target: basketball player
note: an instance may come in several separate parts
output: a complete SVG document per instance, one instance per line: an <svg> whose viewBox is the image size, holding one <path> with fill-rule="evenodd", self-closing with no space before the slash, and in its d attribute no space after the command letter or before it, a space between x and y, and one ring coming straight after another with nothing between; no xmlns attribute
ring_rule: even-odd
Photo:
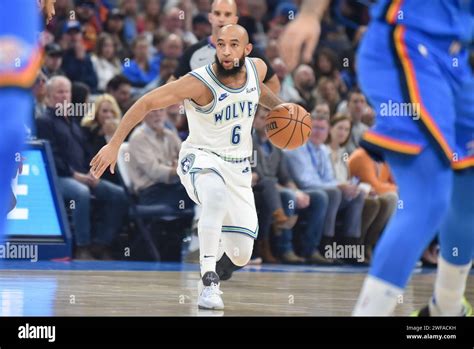
<svg viewBox="0 0 474 349"><path fill-rule="evenodd" d="M30 0L1 0L0 5L0 114L1 118L0 137L0 241L3 235L6 213L11 209L14 202L10 184L18 167L22 157L18 154L22 147L24 132L24 123L33 110L32 99L30 88L35 80L41 64L41 50L38 40L38 35L40 28L40 23L38 13L38 5L44 10L48 20L52 18L54 11L54 0L42 0L38 3Z"/></svg>
<svg viewBox="0 0 474 349"><path fill-rule="evenodd" d="M120 145L133 127L139 123L149 111L166 107L184 100L190 131L189 137L183 142L179 157L177 172L190 197L203 208L198 225L201 277L198 289L198 307L208 309L223 309L224 305L220 295L220 279L227 279L233 271L247 264L251 256L253 244L258 232L258 224L251 183L252 177L249 159L252 151L251 127L258 103L271 110L282 102L263 82L267 68L262 59L246 57L252 49L246 30L238 25L229 25L222 28L217 37L216 58L214 63L195 70L177 80L148 93L137 101L126 114L110 142L91 160L91 172L98 179L109 166L113 174Z"/></svg>
<svg viewBox="0 0 474 349"><path fill-rule="evenodd" d="M399 188L404 207L393 217L377 245L372 265L352 315L391 315L408 281L413 267L436 232L440 231L441 254L438 264L438 272L433 295L419 315L445 315L456 316L472 314L472 308L463 297L472 257L474 244L474 87L474 78L468 63L467 43L473 39L472 17L474 13L474 0L380 0L372 9L372 20L359 48L357 64L360 84L378 113L374 128L365 134L362 146L376 156L384 156L390 165ZM298 63L302 46L305 45L305 59L310 59L318 39L319 21L329 1L306 0L303 5L309 10L298 17L281 37L282 53L292 67ZM408 103L420 112L399 116L382 116L381 109L388 104Z"/></svg>

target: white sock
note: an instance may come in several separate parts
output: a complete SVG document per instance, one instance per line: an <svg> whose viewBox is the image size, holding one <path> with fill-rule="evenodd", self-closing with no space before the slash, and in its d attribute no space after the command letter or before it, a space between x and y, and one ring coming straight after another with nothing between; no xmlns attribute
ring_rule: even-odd
<svg viewBox="0 0 474 349"><path fill-rule="evenodd" d="M462 300L465 290L467 278L471 267L471 262L466 265L459 265L451 264L440 256L438 260L438 267L433 298L430 300L429 305L430 314L436 316L460 316L463 312Z"/></svg>
<svg viewBox="0 0 474 349"><path fill-rule="evenodd" d="M227 211L227 189L225 184L221 178L213 172L198 173L195 183L196 189L202 205L201 215L198 224L198 232L200 251L200 257L201 277L207 272L211 271L215 272L223 219Z"/></svg>
<svg viewBox="0 0 474 349"><path fill-rule="evenodd" d="M357 302L353 311L352 316L388 316L392 314L397 304L398 297L403 294L403 289L370 275L365 278L365 280Z"/></svg>

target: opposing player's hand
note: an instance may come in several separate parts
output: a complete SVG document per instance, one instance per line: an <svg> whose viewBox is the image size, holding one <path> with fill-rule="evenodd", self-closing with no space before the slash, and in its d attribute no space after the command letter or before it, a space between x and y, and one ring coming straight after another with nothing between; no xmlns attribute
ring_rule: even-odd
<svg viewBox="0 0 474 349"><path fill-rule="evenodd" d="M55 10L54 6L56 2L56 0L40 0L40 7L44 12L46 16L47 25L50 22L55 14Z"/></svg>
<svg viewBox="0 0 474 349"><path fill-rule="evenodd" d="M110 172L114 175L115 166L117 161L118 151L118 147L110 143L101 148L101 149L92 160L90 163L91 168L90 173L96 178L100 178L107 168L110 168Z"/></svg>
<svg viewBox="0 0 474 349"><path fill-rule="evenodd" d="M278 42L280 55L283 60L287 65L289 71L293 71L297 66L302 58L305 63L311 62L314 51L319 40L321 28L319 20L310 15L301 14L288 24Z"/></svg>

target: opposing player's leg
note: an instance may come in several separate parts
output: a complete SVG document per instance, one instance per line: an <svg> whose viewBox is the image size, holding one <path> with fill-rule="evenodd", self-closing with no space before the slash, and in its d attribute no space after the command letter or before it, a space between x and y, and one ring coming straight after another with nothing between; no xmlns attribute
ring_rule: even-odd
<svg viewBox="0 0 474 349"><path fill-rule="evenodd" d="M396 153L387 153L387 160L392 170L400 192L400 199L403 203L403 208L399 208L385 230L375 250L372 266L365 281L354 310L353 315L359 316L378 315L391 315L408 281L412 271L425 248L435 235L445 216L450 200L452 180L452 172L439 152L432 147L427 147L420 155L413 157Z"/></svg>
<svg viewBox="0 0 474 349"><path fill-rule="evenodd" d="M0 240L3 235L5 215L12 201L10 185L12 177L18 165L19 155L14 155L20 152L24 134L24 122L32 111L32 95L27 90L34 82L41 63L41 56L37 39L40 26L37 5L35 1L22 1L6 0L1 2L0 17L0 70L0 114L1 118L0 137ZM11 15L18 13L22 16Z"/></svg>
<svg viewBox="0 0 474 349"><path fill-rule="evenodd" d="M457 161L452 164L455 169L451 202L445 222L442 224L439 237L441 250L433 296L430 298L429 305L412 314L422 316L449 316L472 315L472 307L467 300L463 297L474 251L474 203L472 199L474 195L474 87L474 77L472 73L466 75L467 79L456 95L456 147Z"/></svg>
<svg viewBox="0 0 474 349"><path fill-rule="evenodd" d="M435 235L446 215L451 197L453 173L450 166L453 156L455 136L455 113L452 75L446 74L448 57L445 50L439 47L439 41L428 37L424 33L413 31L401 25L393 26L373 22L362 42L358 57L361 86L376 110L376 126L364 135L362 145L374 155L384 155L392 170L400 192L400 202L404 204L398 210L383 233L375 251L372 266L365 281L353 314L358 315L391 315L423 250ZM377 60L373 50L385 51L387 59L383 61ZM404 111L400 110L402 106L410 106ZM385 81L382 89L380 81Z"/></svg>

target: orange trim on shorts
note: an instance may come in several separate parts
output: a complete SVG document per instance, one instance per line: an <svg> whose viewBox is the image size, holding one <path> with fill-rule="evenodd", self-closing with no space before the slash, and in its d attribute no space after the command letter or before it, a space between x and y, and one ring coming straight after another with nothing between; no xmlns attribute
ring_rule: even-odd
<svg viewBox="0 0 474 349"><path fill-rule="evenodd" d="M369 130L363 134L363 139L368 142L380 147L390 150L406 154L412 155L416 155L420 153L422 149L421 146L398 140L382 135L378 134L373 131Z"/></svg>
<svg viewBox="0 0 474 349"><path fill-rule="evenodd" d="M34 51L34 52L29 62L28 66L21 70L0 75L0 86L4 87L7 86L12 86L26 88L30 88L34 84L39 70L41 66L43 55L43 49L38 49Z"/></svg>
<svg viewBox="0 0 474 349"><path fill-rule="evenodd" d="M455 170L461 170L466 169L470 167L474 167L474 155L472 155L457 161L453 161L452 164L452 168Z"/></svg>
<svg viewBox="0 0 474 349"><path fill-rule="evenodd" d="M394 41L396 50L404 71L410 98L412 103L417 103L420 107L420 118L442 149L450 162L453 160L453 152L447 142L444 138L437 125L426 108L421 97L419 87L417 82L415 70L412 62L408 54L408 51L405 42L405 36L406 28L401 25L397 25L394 31Z"/></svg>
<svg viewBox="0 0 474 349"><path fill-rule="evenodd" d="M396 22L397 15L403 3L403 0L393 0L387 11L386 16L386 21L390 24L395 24Z"/></svg>

